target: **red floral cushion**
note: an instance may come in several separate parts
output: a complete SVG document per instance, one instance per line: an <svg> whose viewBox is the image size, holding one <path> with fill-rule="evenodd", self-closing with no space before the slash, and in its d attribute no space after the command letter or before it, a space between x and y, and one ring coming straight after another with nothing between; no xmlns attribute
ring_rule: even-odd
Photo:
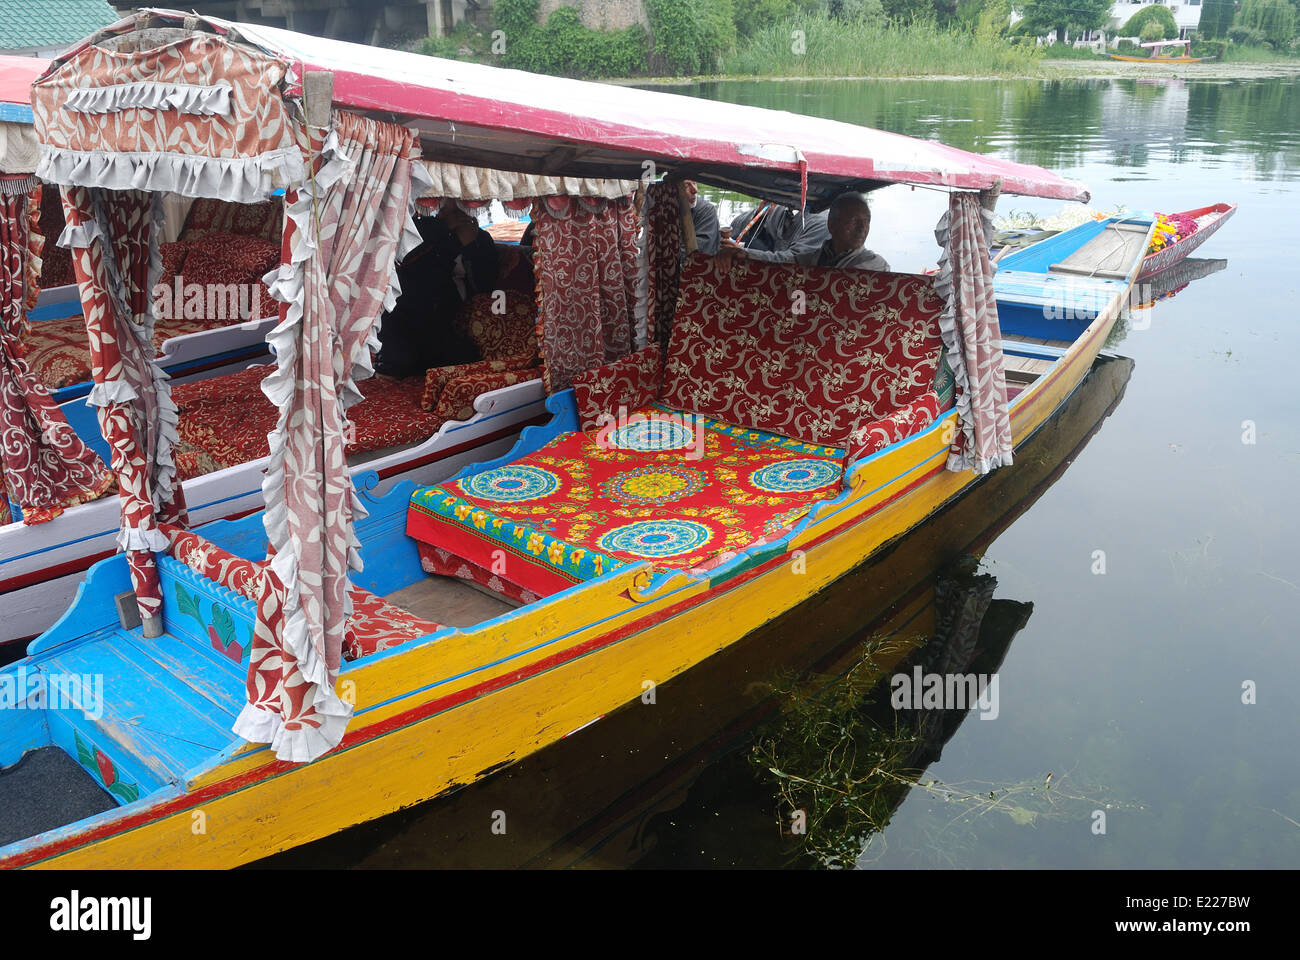
<svg viewBox="0 0 1300 960"><path fill-rule="evenodd" d="M281 244L257 236L245 236L217 231L209 234L189 244L192 249L202 250L246 274L258 278L278 265L281 259Z"/></svg>
<svg viewBox="0 0 1300 960"><path fill-rule="evenodd" d="M397 646L409 640L421 638L442 629L441 625L421 618L360 587L353 586L349 590L353 604L353 613L347 623L343 651L345 659L351 661L379 651Z"/></svg>
<svg viewBox="0 0 1300 960"><path fill-rule="evenodd" d="M541 377L540 369L519 369L514 370L473 374L454 378L445 385L432 412L435 417L444 420L468 421L475 415L474 400L484 393Z"/></svg>
<svg viewBox="0 0 1300 960"><path fill-rule="evenodd" d="M462 310L458 321L462 328L484 359L496 359L520 354L537 352L537 311L535 297L531 290L525 292L503 289L504 297L499 297L493 291L474 295Z"/></svg>
<svg viewBox="0 0 1300 960"><path fill-rule="evenodd" d="M939 416L941 404L938 396L932 390L881 420L862 423L855 429L846 460L850 463L863 458L913 434L930 425Z"/></svg>
<svg viewBox="0 0 1300 960"><path fill-rule="evenodd" d="M90 380L92 373L86 328L81 315L32 323L22 338L27 360L32 371L47 388L54 390ZM155 327L154 345L157 350L167 338L209 329L209 324L204 320L161 320Z"/></svg>
<svg viewBox="0 0 1300 960"><path fill-rule="evenodd" d="M740 261L729 268L716 259L698 254L689 257L684 268L665 367L662 400L669 405L731 423L776 433L810 443L846 446L858 423L879 421L931 390L941 346L938 317L943 305L930 278L901 274Z"/></svg>
<svg viewBox="0 0 1300 960"><path fill-rule="evenodd" d="M179 239L187 241L214 232L225 232L248 236L255 236L278 243L282 234L283 220L283 202L278 198L259 203L249 204L234 203L216 199L203 198L195 200L191 206Z"/></svg>
<svg viewBox="0 0 1300 960"><path fill-rule="evenodd" d="M630 411L644 407L658 395L662 376L662 357L657 343L600 367L575 376L572 381L579 420L579 429L583 431L594 429L604 413L616 417L620 406Z"/></svg>
<svg viewBox="0 0 1300 960"><path fill-rule="evenodd" d="M227 467L268 455L267 434L275 429L279 413L260 391L261 380L274 370L273 364L249 368L237 373L173 387L173 397L179 412L178 432L182 442L209 454L218 466ZM418 406L422 383L414 378L403 380L377 376L359 383L365 399L347 411L353 427L353 438L346 449L349 455L422 441L433 435L443 422Z"/></svg>
<svg viewBox="0 0 1300 960"><path fill-rule="evenodd" d="M160 244L160 252L162 263L162 270L159 282L172 285L175 277L182 274L185 259L188 253L188 245L182 241Z"/></svg>
<svg viewBox="0 0 1300 960"><path fill-rule="evenodd" d="M420 402L422 409L433 410L437 404L446 385L457 378L524 369L532 366L536 359L535 351L496 359L476 361L468 363L431 368L426 371L425 380Z"/></svg>

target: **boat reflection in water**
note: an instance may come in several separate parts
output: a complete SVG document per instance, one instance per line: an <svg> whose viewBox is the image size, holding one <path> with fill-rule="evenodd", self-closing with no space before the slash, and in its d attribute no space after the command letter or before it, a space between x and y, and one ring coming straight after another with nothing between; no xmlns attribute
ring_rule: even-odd
<svg viewBox="0 0 1300 960"><path fill-rule="evenodd" d="M993 598L996 580L975 572L979 555L1059 478L1120 401L1134 365L1130 359L1102 356L1060 411L1017 451L1016 470L994 471L952 506L799 607L641 698L490 778L453 793L259 862L254 867L333 866L385 867L404 866L483 867L778 866L850 861L904 799L968 714L996 707L996 687L990 687L983 702L947 710L892 709L889 684L876 685L886 674L995 674L1033 604ZM854 778L861 815L832 816L796 806L810 795L778 762ZM830 718L851 728L852 736L809 737ZM860 754L851 767L837 759L850 746ZM863 754L873 746L886 756L871 764ZM829 744L822 754L808 744Z"/></svg>
<svg viewBox="0 0 1300 960"><path fill-rule="evenodd" d="M1225 269L1228 261L1224 259L1198 258L1188 258L1135 284L1133 291L1133 298L1143 306L1147 306L1159 300L1171 298L1179 293L1192 282L1219 272Z"/></svg>

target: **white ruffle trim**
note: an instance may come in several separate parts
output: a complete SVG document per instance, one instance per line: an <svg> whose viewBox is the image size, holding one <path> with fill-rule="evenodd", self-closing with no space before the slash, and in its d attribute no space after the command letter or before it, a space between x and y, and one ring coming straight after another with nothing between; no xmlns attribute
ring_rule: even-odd
<svg viewBox="0 0 1300 960"><path fill-rule="evenodd" d="M334 749L343 740L353 710L329 688L324 688L329 696L317 698L314 704L317 715L321 722L319 727L304 724L293 730L287 730L281 717L251 704L245 704L231 729L236 735L251 743L268 743L278 760L296 763L310 762Z"/></svg>
<svg viewBox="0 0 1300 960"><path fill-rule="evenodd" d="M969 392L970 383L961 336L956 319L956 292L953 282L953 269L949 244L951 208L943 214L935 230L935 237L942 249L938 272L934 281L935 292L943 298L945 305L939 317L941 334L955 382L955 405L958 415L958 425L964 436L963 453L950 453L946 465L948 471L957 472L969 469L979 474L985 474L998 467L1010 465L1013 459L1010 453L985 459L972 456L969 452L975 449L975 428ZM981 206L979 210L986 239L990 241L994 232L993 213Z"/></svg>
<svg viewBox="0 0 1300 960"><path fill-rule="evenodd" d="M79 113L102 114L134 108L170 110L185 114L229 116L230 110L230 96L232 89L228 83L209 86L160 81L136 81L127 83L93 87L76 88L70 91L63 104L64 109Z"/></svg>
<svg viewBox="0 0 1300 960"><path fill-rule="evenodd" d="M103 240L103 235L97 220L88 220L77 224L66 224L61 232L57 241L57 246L67 249L84 249L89 247L94 240Z"/></svg>
<svg viewBox="0 0 1300 960"><path fill-rule="evenodd" d="M51 183L123 190L132 189L175 193L194 198L209 198L244 203L264 202L278 187L293 188L304 180L305 170L300 149L292 147L248 157L233 158L157 153L114 153L103 151L80 151L44 146L36 172L37 177Z"/></svg>
<svg viewBox="0 0 1300 960"><path fill-rule="evenodd" d="M116 543L121 551L138 551L165 552L169 546L169 541L163 532L157 528L144 529L127 525L123 525L119 532Z"/></svg>
<svg viewBox="0 0 1300 960"><path fill-rule="evenodd" d="M137 399L138 395L130 383L124 380L113 380L94 384L91 389L86 401L86 406L99 407L105 407L115 403L124 403Z"/></svg>

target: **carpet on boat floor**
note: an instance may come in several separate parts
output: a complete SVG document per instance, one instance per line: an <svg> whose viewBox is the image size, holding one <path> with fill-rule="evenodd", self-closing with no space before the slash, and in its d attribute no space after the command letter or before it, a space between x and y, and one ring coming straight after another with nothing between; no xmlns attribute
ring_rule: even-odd
<svg viewBox="0 0 1300 960"><path fill-rule="evenodd" d="M0 846L49 830L116 807L115 801L78 763L58 747L48 746L27 752L18 763L0 770Z"/></svg>

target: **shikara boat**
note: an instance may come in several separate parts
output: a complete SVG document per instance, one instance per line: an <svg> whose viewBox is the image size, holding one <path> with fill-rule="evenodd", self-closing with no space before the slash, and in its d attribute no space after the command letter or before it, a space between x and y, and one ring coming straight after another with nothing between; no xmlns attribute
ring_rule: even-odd
<svg viewBox="0 0 1300 960"><path fill-rule="evenodd" d="M1217 59L1213 57L1192 57L1184 54L1174 55L1164 55L1165 48L1180 48L1191 45L1189 40L1163 40L1152 42L1140 43L1141 47L1150 49L1150 53L1146 56L1137 56L1112 53L1107 55L1112 59L1125 62L1175 64L1188 64L1202 62Z"/></svg>
<svg viewBox="0 0 1300 960"><path fill-rule="evenodd" d="M130 522L163 538L96 564L66 615L0 675L23 709L0 711L0 796L33 795L30 778L48 777L81 806L42 805L0 852L0 866L232 866L298 845L470 783L632 701L829 587L999 470L1014 470L1013 450L1050 422L1090 369L1129 292L1155 224L1121 217L1055 237L1051 262L1025 260L992 278L982 209L1001 191L1086 200L1086 189L1042 170L836 122L406 55L180 13L152 11L92 36L35 85L34 101L52 176L71 147L51 106L63 84L102 88L116 58L249 66L265 109L280 117L284 104L313 116L311 152L322 164L286 196L296 230L310 231L313 191L324 188L324 221L382 176L395 178L375 204L392 212L407 201L416 157L438 158L444 191L471 178L458 164L548 178L639 178L650 167L779 202L826 206L840 191L919 182L951 189L938 277L718 260L693 252L683 191L672 178L648 185L644 210L635 299L608 308L585 353L572 340L593 301L586 270L537 286L550 422L527 428L505 456L473 464L439 486L403 482L338 501L341 422L307 423L296 397L283 396L277 436L297 437L315 457L272 459L263 513L185 531L166 506L130 501ZM618 270L629 200L543 195L531 199L538 254ZM278 360L300 389L337 392L343 410L365 375L347 388L308 373L287 338ZM330 314L300 311L281 326L304 343L331 342ZM343 157L364 168L386 137L398 145L384 173L328 182ZM306 303L322 255L319 247L292 261ZM399 257L394 213L374 262L381 267ZM315 392L311 409L330 411L329 393ZM118 474L130 486L139 468L127 462ZM210 83L194 102L220 103Z"/></svg>
<svg viewBox="0 0 1300 960"><path fill-rule="evenodd" d="M1144 257L1138 281L1145 280L1173 266L1196 250L1228 220L1237 211L1237 205L1232 203L1219 203L1186 211L1176 215L1194 221L1197 225L1196 231Z"/></svg>
<svg viewBox="0 0 1300 960"><path fill-rule="evenodd" d="M668 842L677 850L697 840L713 866L768 866L789 861L795 840L789 833L789 810L775 809L782 825L769 819L774 804L757 802L752 812L728 803L733 815L750 814L761 823L717 832L714 822L695 833L689 811L692 789L705 771L712 771L700 787L716 797L717 776L743 767L724 758L753 742L753 730L771 722L788 705L772 686L797 680L817 686L856 667L870 643L873 667L889 673L935 630L935 580L967 556L981 556L1065 474L1122 399L1134 365L1131 359L1103 354L1059 412L1018 449L1019 468L995 471L943 511L822 591L658 689L653 707L636 700L588 727L457 793L368 823L254 864L266 868L405 868L434 865L457 868L621 868L636 865L691 865L691 850L683 863L665 858L659 847ZM510 829L503 835L482 830L483 811L507 810ZM741 770L727 798L754 796L754 782ZM916 779L933 756L902 775ZM888 687L873 698L887 705Z"/></svg>

